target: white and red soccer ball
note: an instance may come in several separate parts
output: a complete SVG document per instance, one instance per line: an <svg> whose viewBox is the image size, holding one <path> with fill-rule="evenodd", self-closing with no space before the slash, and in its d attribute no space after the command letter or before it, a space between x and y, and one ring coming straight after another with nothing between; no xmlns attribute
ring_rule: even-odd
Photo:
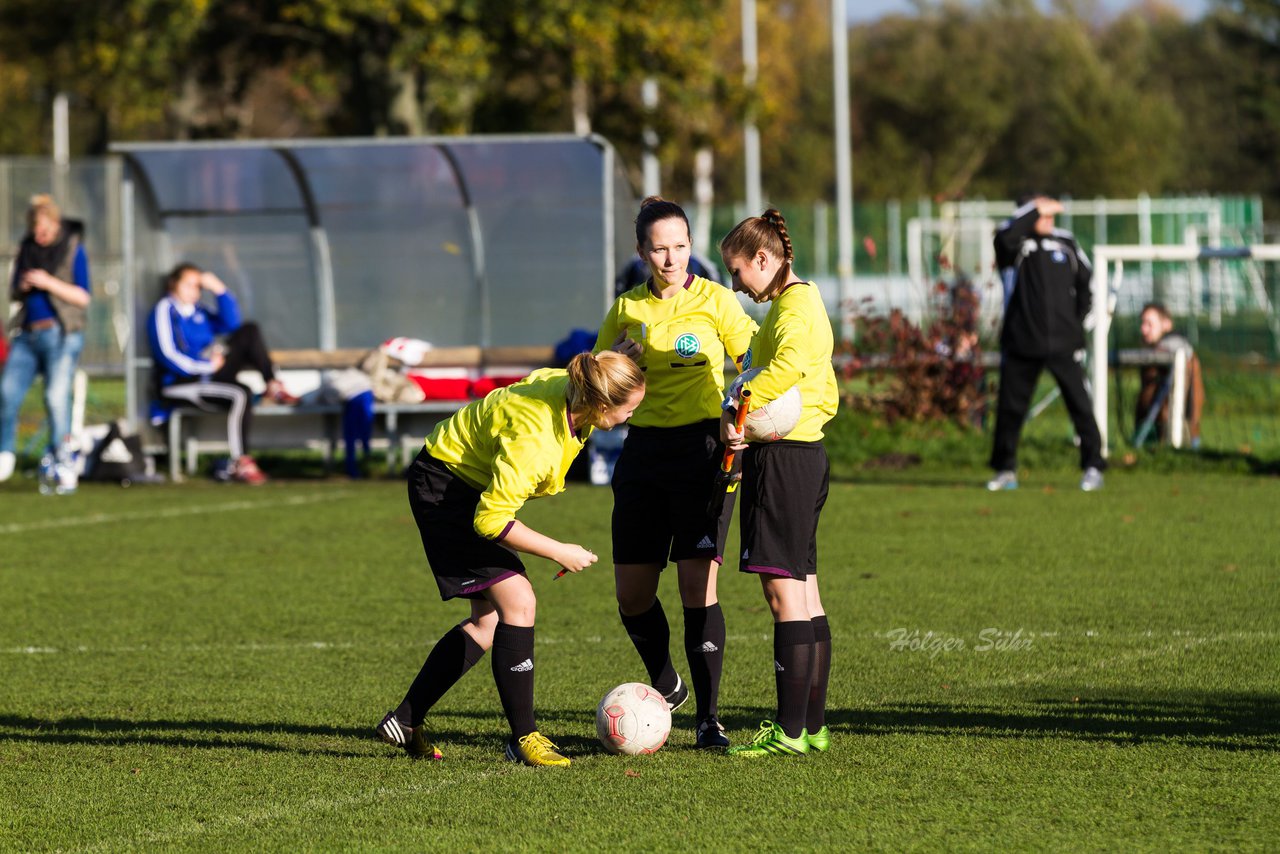
<svg viewBox="0 0 1280 854"><path fill-rule="evenodd" d="M655 689L643 683L632 682L620 685L608 692L598 705L596 717L597 734L602 744L609 752L630 755L651 754L663 746L671 730L671 714L665 697Z"/></svg>

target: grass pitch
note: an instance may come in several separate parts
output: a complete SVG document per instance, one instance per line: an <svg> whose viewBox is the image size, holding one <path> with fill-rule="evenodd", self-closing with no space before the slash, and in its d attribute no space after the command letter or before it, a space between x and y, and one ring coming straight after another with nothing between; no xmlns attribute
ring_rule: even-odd
<svg viewBox="0 0 1280 854"><path fill-rule="evenodd" d="M505 728L486 658L427 719L447 761L417 764L372 739L371 728L401 696L435 638L465 613L465 605L438 601L399 482L274 482L258 490L200 483L128 489L86 485L73 497L43 498L28 478L0 486L0 843L4 850L293 850L298 849L591 850L620 845L636 850L1267 849L1280 837L1279 571L1274 526L1280 483L1275 478L1118 472L1094 495L1077 492L1075 472L1028 474L1017 493L990 495L979 488L984 472L834 485L822 528L820 571L834 635L830 752L797 760L729 758L692 751L692 702L678 713L669 745L652 758L609 757L594 741L593 706L609 687L644 675L618 620L606 566L553 582L554 565L528 560L539 599L537 704L541 727L574 758L572 769L527 769L500 761ZM720 583L729 632L721 709L732 740L742 742L773 709L770 620L755 580L729 568ZM575 484L566 495L528 505L525 521L608 554L608 492ZM661 590L669 615L680 614L673 578Z"/></svg>

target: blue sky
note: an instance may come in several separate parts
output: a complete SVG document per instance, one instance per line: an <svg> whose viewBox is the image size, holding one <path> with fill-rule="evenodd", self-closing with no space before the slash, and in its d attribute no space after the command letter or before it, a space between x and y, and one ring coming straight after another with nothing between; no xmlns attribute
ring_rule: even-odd
<svg viewBox="0 0 1280 854"><path fill-rule="evenodd" d="M849 15L850 21L862 21L875 19L889 13L909 13L913 7L909 0L848 0ZM1197 18L1205 12L1208 5L1208 0L1171 0L1172 4L1182 9L1189 18ZM1101 6L1108 11L1116 12L1135 4L1130 0L1101 0ZM1040 5L1049 6L1048 2Z"/></svg>

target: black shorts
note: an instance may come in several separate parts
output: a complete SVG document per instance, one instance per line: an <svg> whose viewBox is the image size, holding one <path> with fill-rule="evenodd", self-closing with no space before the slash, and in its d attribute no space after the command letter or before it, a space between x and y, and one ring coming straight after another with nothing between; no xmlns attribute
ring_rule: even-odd
<svg viewBox="0 0 1280 854"><path fill-rule="evenodd" d="M434 458L424 449L410 467L408 481L409 504L420 533L427 559L444 601L456 597L475 599L483 598L483 590L515 574L525 575L525 567L513 551L476 533L474 529L474 514L482 494L451 472L444 463Z"/></svg>
<svg viewBox="0 0 1280 854"><path fill-rule="evenodd" d="M707 512L712 496L725 488L716 484L724 450L719 438L719 420L713 419L678 427L630 427L612 478L614 505L612 520L613 559L616 564L666 564L668 560L701 559L722 560L723 549L733 511L735 494L730 494L716 518Z"/></svg>
<svg viewBox="0 0 1280 854"><path fill-rule="evenodd" d="M827 497L829 484L829 463L823 443L780 440L769 444L752 444L745 453L743 467L741 528L742 552L740 571L786 577L802 580L817 571L817 529L819 517Z"/></svg>

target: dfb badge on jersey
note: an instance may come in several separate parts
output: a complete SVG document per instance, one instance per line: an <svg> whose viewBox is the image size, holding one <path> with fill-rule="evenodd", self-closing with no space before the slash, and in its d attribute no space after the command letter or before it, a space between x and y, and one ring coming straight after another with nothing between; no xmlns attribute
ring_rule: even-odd
<svg viewBox="0 0 1280 854"><path fill-rule="evenodd" d="M700 351L700 342L697 336L691 333L684 333L677 337L674 345L677 355L683 358L691 358L697 355Z"/></svg>

